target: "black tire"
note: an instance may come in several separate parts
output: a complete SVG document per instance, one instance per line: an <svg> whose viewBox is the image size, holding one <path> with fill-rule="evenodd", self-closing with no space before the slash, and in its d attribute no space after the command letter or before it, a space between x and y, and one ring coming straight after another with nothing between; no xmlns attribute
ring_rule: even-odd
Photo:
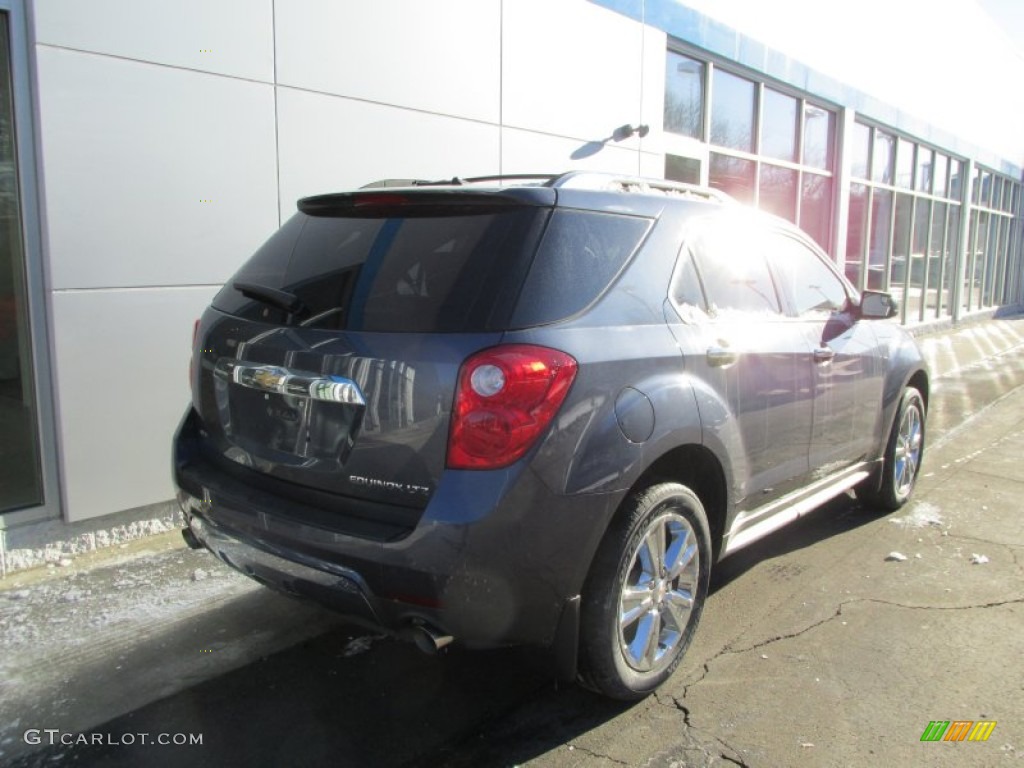
<svg viewBox="0 0 1024 768"><path fill-rule="evenodd" d="M894 511L902 507L911 497L919 472L925 449L925 408L922 396L916 388L908 387L903 393L886 447L881 473L881 483L874 477L856 488L857 498L867 505L877 507L887 511Z"/></svg>
<svg viewBox="0 0 1024 768"><path fill-rule="evenodd" d="M711 560L711 544L706 514L698 497L689 489L677 483L659 483L627 498L599 548L585 584L581 609L580 672L582 684L616 700L637 700L651 693L673 673L683 657L698 624L708 590ZM633 610L623 612L627 599ZM665 556L652 555L658 548Z"/></svg>

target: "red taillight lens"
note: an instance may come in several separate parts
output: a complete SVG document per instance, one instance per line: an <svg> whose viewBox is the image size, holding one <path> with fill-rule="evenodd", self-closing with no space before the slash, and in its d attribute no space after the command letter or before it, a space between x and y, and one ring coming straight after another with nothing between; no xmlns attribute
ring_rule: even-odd
<svg viewBox="0 0 1024 768"><path fill-rule="evenodd" d="M567 354L553 349L530 345L508 345L484 350L473 355L464 362L459 373L448 446L447 467L455 469L492 469L507 466L522 457L546 428L566 397L577 371L577 361Z"/></svg>
<svg viewBox="0 0 1024 768"><path fill-rule="evenodd" d="M190 390L192 389L193 385L194 363L200 320L196 319L194 322L191 347L191 353L189 359L188 379Z"/></svg>

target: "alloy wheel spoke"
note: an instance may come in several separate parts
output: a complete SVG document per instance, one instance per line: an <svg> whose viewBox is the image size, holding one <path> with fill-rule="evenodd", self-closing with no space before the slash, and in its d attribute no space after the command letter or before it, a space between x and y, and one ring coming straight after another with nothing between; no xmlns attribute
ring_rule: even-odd
<svg viewBox="0 0 1024 768"><path fill-rule="evenodd" d="M654 610L650 612L651 620L651 625L643 655L643 658L647 666L654 666L660 646L660 642L662 626L661 610Z"/></svg>
<svg viewBox="0 0 1024 768"><path fill-rule="evenodd" d="M682 633L686 627L693 604L692 591L681 589L676 589L667 593L664 604L670 623L677 632Z"/></svg>
<svg viewBox="0 0 1024 768"><path fill-rule="evenodd" d="M669 567L667 576L669 580L674 580L679 576L692 564L697 553L697 544L695 538L688 533L685 536L687 546L682 548L678 558L676 558Z"/></svg>
<svg viewBox="0 0 1024 768"><path fill-rule="evenodd" d="M645 587L627 587L623 590L620 602L620 628L626 629L637 621L645 612L650 610L653 604L652 589Z"/></svg>
<svg viewBox="0 0 1024 768"><path fill-rule="evenodd" d="M646 666L646 658L652 635L655 629L654 625L657 615L657 611L647 611L640 618L635 635L628 645L628 653L633 662Z"/></svg>
<svg viewBox="0 0 1024 768"><path fill-rule="evenodd" d="M651 567L651 574L656 578L660 575L664 566L666 545L665 542L665 527L663 523L659 523L651 528L647 533L645 540L645 546L649 554Z"/></svg>

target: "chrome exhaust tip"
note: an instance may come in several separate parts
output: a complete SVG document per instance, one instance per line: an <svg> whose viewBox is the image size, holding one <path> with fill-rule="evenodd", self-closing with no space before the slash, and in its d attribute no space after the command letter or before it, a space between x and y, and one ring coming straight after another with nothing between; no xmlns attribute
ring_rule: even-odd
<svg viewBox="0 0 1024 768"><path fill-rule="evenodd" d="M426 625L420 624L416 624L409 628L408 633L416 646L419 650L428 655L433 655L454 641L453 636L442 633Z"/></svg>

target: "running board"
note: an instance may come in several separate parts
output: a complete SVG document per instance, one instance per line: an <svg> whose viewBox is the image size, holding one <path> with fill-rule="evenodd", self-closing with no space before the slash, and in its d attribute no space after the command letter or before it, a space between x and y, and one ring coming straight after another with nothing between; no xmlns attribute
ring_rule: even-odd
<svg viewBox="0 0 1024 768"><path fill-rule="evenodd" d="M837 477L833 476L763 507L738 515L725 538L725 545L722 551L723 557L760 539L786 525L853 487L868 477L870 473L865 464L860 464Z"/></svg>

